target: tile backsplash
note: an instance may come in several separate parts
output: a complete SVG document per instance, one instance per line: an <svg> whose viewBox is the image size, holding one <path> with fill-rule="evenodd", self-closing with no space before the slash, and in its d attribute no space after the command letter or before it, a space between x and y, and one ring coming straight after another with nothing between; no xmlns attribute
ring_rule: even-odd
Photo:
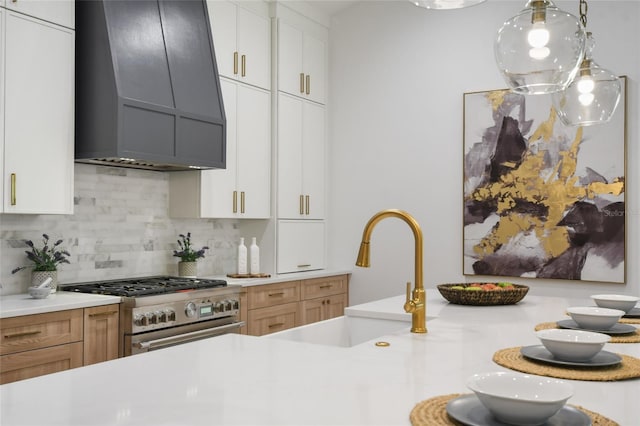
<svg viewBox="0 0 640 426"><path fill-rule="evenodd" d="M59 283L67 283L177 273L178 258L171 255L177 247L178 234L191 232L193 245L198 248L206 245L210 247L203 258L198 261L198 275L205 276L223 274L234 271L236 246L239 236L238 221L231 219L175 219L168 217L169 189L169 176L166 172L77 164L75 168L74 215L26 215L0 214L0 274L1 294L25 293L30 283L30 268L11 275L14 267L32 264L25 256L25 239L33 240L36 247L41 246L42 233L47 233L53 241L63 239L61 246L71 253L70 264L61 264L58 269Z"/></svg>

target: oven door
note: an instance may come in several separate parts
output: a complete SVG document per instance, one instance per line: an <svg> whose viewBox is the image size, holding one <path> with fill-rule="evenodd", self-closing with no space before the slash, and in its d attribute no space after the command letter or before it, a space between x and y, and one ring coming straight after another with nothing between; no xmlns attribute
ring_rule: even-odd
<svg viewBox="0 0 640 426"><path fill-rule="evenodd" d="M240 328L246 324L242 321L236 321L234 317L230 317L205 321L137 334L131 335L125 334L124 339L125 356L137 354L177 345L207 338L229 333L238 332Z"/></svg>

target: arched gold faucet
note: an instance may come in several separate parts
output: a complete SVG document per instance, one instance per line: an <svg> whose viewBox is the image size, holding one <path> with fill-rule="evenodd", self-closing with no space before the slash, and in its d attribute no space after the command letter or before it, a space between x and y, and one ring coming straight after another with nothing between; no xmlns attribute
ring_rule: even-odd
<svg viewBox="0 0 640 426"><path fill-rule="evenodd" d="M370 267L370 240L371 234L375 225L382 220L388 217L395 217L400 219L409 225L413 232L415 241L415 287L411 295L411 282L407 282L406 296L406 301L404 305L404 310L412 315L412 333L427 333L426 322L426 296L423 283L422 252L423 240L421 228L417 222L411 215L404 211L396 209L389 209L378 212L369 220L364 229L356 266L366 267Z"/></svg>

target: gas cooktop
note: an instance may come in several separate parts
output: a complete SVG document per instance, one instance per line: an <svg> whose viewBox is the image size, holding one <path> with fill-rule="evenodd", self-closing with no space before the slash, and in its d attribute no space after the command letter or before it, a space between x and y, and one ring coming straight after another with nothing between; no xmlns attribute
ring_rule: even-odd
<svg viewBox="0 0 640 426"><path fill-rule="evenodd" d="M153 277L146 277L82 283L73 284L61 287L61 290L83 293L99 294L130 297L137 297L173 293L208 288L227 287L227 282L223 280L191 278L167 276L155 276Z"/></svg>

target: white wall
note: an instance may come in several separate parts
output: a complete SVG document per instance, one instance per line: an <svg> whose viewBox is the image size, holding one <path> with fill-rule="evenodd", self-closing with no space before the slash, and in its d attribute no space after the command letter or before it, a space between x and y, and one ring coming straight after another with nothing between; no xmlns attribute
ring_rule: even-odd
<svg viewBox="0 0 640 426"><path fill-rule="evenodd" d="M414 281L413 236L404 222L394 219L381 222L373 232L371 244L371 269L355 268L354 264L364 224L378 210L398 207L412 214L422 226L425 240L424 251L425 286L430 289L441 283L475 280L462 274L462 93L505 88L493 58L493 38L502 22L516 14L526 2L490 0L486 3L462 10L432 11L417 8L408 2L371 1L359 3L334 17L331 21L329 198L330 214L329 256L331 267L354 267L351 284L351 303L355 304L403 293L407 281ZM640 1L590 1L588 28L596 38L595 60L603 66L628 77L627 251L627 285L571 281L512 279L531 287L530 294L558 294L582 297L598 292L640 294L640 229L639 225L640 149L639 143L640 53L639 41ZM558 7L578 14L578 1L557 1Z"/></svg>

